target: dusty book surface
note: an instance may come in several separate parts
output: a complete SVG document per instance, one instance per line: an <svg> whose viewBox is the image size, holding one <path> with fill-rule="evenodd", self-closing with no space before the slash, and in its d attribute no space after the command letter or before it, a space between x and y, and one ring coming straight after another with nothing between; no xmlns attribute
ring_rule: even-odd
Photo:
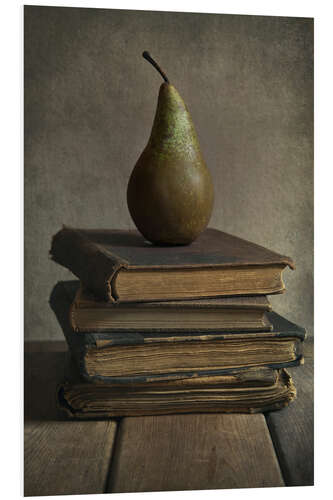
<svg viewBox="0 0 333 500"><path fill-rule="evenodd" d="M206 229L191 245L171 247L154 246L148 242L136 231L93 229L87 230L65 227L53 237L50 254L54 261L68 268L81 280L84 286L92 291L99 299L118 302L195 299L200 298L239 295L263 295L283 292L285 287L282 278L282 273L286 266L294 268L292 259L245 240L212 228Z"/></svg>

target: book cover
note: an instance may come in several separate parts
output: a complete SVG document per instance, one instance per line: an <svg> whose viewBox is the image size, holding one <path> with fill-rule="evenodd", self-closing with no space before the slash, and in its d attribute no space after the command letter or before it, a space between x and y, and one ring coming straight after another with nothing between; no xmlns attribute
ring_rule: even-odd
<svg viewBox="0 0 333 500"><path fill-rule="evenodd" d="M284 290L282 272L286 266L294 269L294 263L290 258L271 251L261 246L212 228L206 229L191 245L167 247L151 245L136 231L93 229L87 230L64 227L53 237L50 253L52 259L72 271L81 281L85 287L89 289L99 298L113 302L130 301L176 300L238 295L249 295L279 293Z"/></svg>
<svg viewBox="0 0 333 500"><path fill-rule="evenodd" d="M70 319L73 330L79 333L86 332L129 332L133 331L160 332L181 332L194 331L198 332L231 331L270 331L272 327L265 313L271 310L271 305L266 296L240 297L225 297L214 299L201 299L182 301L175 301L123 303L118 304L98 300L84 287L80 286L76 292L74 301L71 306Z"/></svg>
<svg viewBox="0 0 333 500"><path fill-rule="evenodd" d="M79 419L120 417L127 416L160 415L166 414L211 412L218 413L253 413L276 410L288 405L296 396L296 390L290 376L286 370L272 370L264 369L249 370L231 375L224 375L213 377L204 377L200 379L185 379L160 383L152 383L133 386L85 383L70 376L64 383L59 386L57 391L59 406L71 417Z"/></svg>
<svg viewBox="0 0 333 500"><path fill-rule="evenodd" d="M63 282L57 284L51 295L50 304L56 315L61 326L73 357L78 365L81 374L86 380L119 383L141 382L158 379L170 380L179 378L226 374L258 365L276 369L296 365L302 362L300 345L305 337L305 330L275 313L267 313L274 329L269 332L217 332L205 335L195 332L165 333L156 334L147 332L109 333L83 333L79 335L71 328L69 317L69 310L78 286L75 282Z"/></svg>

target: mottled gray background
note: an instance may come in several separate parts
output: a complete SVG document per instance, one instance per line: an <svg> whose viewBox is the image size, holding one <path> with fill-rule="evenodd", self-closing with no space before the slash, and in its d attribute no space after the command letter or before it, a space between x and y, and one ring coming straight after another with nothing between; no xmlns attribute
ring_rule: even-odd
<svg viewBox="0 0 333 500"><path fill-rule="evenodd" d="M286 293L271 299L276 310L312 331L313 319L313 20L298 18L152 12L48 7L24 7L25 123L25 330L27 339L62 339L61 331L47 303L51 289L58 280L71 279L72 274L48 259L51 236L64 224L82 227L129 228L133 226L126 206L126 186L131 171L149 136L161 81L160 75L140 56L144 48L156 57L188 105L196 127L204 156L213 176L215 188L215 205L210 225L253 241L294 258L297 269L285 272Z"/></svg>

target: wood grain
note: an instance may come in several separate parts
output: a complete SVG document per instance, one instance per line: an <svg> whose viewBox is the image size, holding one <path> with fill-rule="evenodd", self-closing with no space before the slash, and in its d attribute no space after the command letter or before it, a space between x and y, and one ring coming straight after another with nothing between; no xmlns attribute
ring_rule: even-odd
<svg viewBox="0 0 333 500"><path fill-rule="evenodd" d="M98 422L48 421L41 422L35 421L25 426L25 452L24 456L25 476L25 496L103 493L105 489L105 483L108 471L116 426L115 422L111 421Z"/></svg>
<svg viewBox="0 0 333 500"><path fill-rule="evenodd" d="M283 486L284 483L265 420L264 415L229 415L217 414L205 415L194 414L190 415L126 418L121 421L113 464L113 468L107 489L110 492L133 492L186 490Z"/></svg>
<svg viewBox="0 0 333 500"><path fill-rule="evenodd" d="M314 484L314 418L313 395L313 343L309 340L304 344L305 365L288 370L292 376L297 390L297 397L296 401L286 408L278 412L273 412L266 415L267 422L280 464L284 479L287 486L306 486Z"/></svg>
<svg viewBox="0 0 333 500"><path fill-rule="evenodd" d="M68 421L65 417L57 408L55 393L56 387L63 379L68 355L64 350L66 344L55 342L43 342L26 345L25 362L25 421L24 444L24 489L25 496L36 496L66 494L101 493L105 491L105 486L109 468L117 424L113 421L92 422L80 422Z"/></svg>

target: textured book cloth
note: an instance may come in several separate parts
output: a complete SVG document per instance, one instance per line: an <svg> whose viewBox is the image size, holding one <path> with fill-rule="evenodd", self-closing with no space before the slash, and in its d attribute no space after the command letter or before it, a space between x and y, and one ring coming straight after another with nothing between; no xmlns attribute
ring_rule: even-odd
<svg viewBox="0 0 333 500"><path fill-rule="evenodd" d="M279 409L289 404L296 396L296 391L291 378L285 370L264 369L251 369L220 376L183 379L166 382L151 382L134 385L127 385L93 384L81 381L73 369L66 381L58 387L58 399L60 407L71 417L82 419L130 416L209 412L238 413L252 413L275 410Z"/></svg>
<svg viewBox="0 0 333 500"><path fill-rule="evenodd" d="M264 295L283 292L284 288L282 272L286 266L294 269L294 263L290 258L276 253L258 245L215 229L206 229L191 245L167 247L155 246L146 241L137 231L130 231L94 229L87 230L65 227L53 237L50 252L52 259L70 270L80 279L84 286L92 291L96 297L113 302L195 299L199 298L240 295Z"/></svg>
<svg viewBox="0 0 333 500"><path fill-rule="evenodd" d="M147 332L75 333L70 325L69 312L77 287L73 282L62 282L53 289L50 302L62 328L73 357L77 364L81 375L87 380L117 383L127 383L159 379L170 380L180 378L227 374L236 369L240 370L260 366L278 369L299 364L302 360L300 345L305 336L305 330L275 313L267 313L274 329L269 332L213 332L204 336L198 332L168 332L156 334Z"/></svg>
<svg viewBox="0 0 333 500"><path fill-rule="evenodd" d="M98 300L86 289L80 285L71 308L70 319L73 330L77 332L129 332L133 331L164 332L196 331L202 333L218 331L270 331L272 327L265 313L271 310L271 306L266 296L238 297L226 297L214 299L201 299L182 301L171 301L143 303L122 303L118 304Z"/></svg>

